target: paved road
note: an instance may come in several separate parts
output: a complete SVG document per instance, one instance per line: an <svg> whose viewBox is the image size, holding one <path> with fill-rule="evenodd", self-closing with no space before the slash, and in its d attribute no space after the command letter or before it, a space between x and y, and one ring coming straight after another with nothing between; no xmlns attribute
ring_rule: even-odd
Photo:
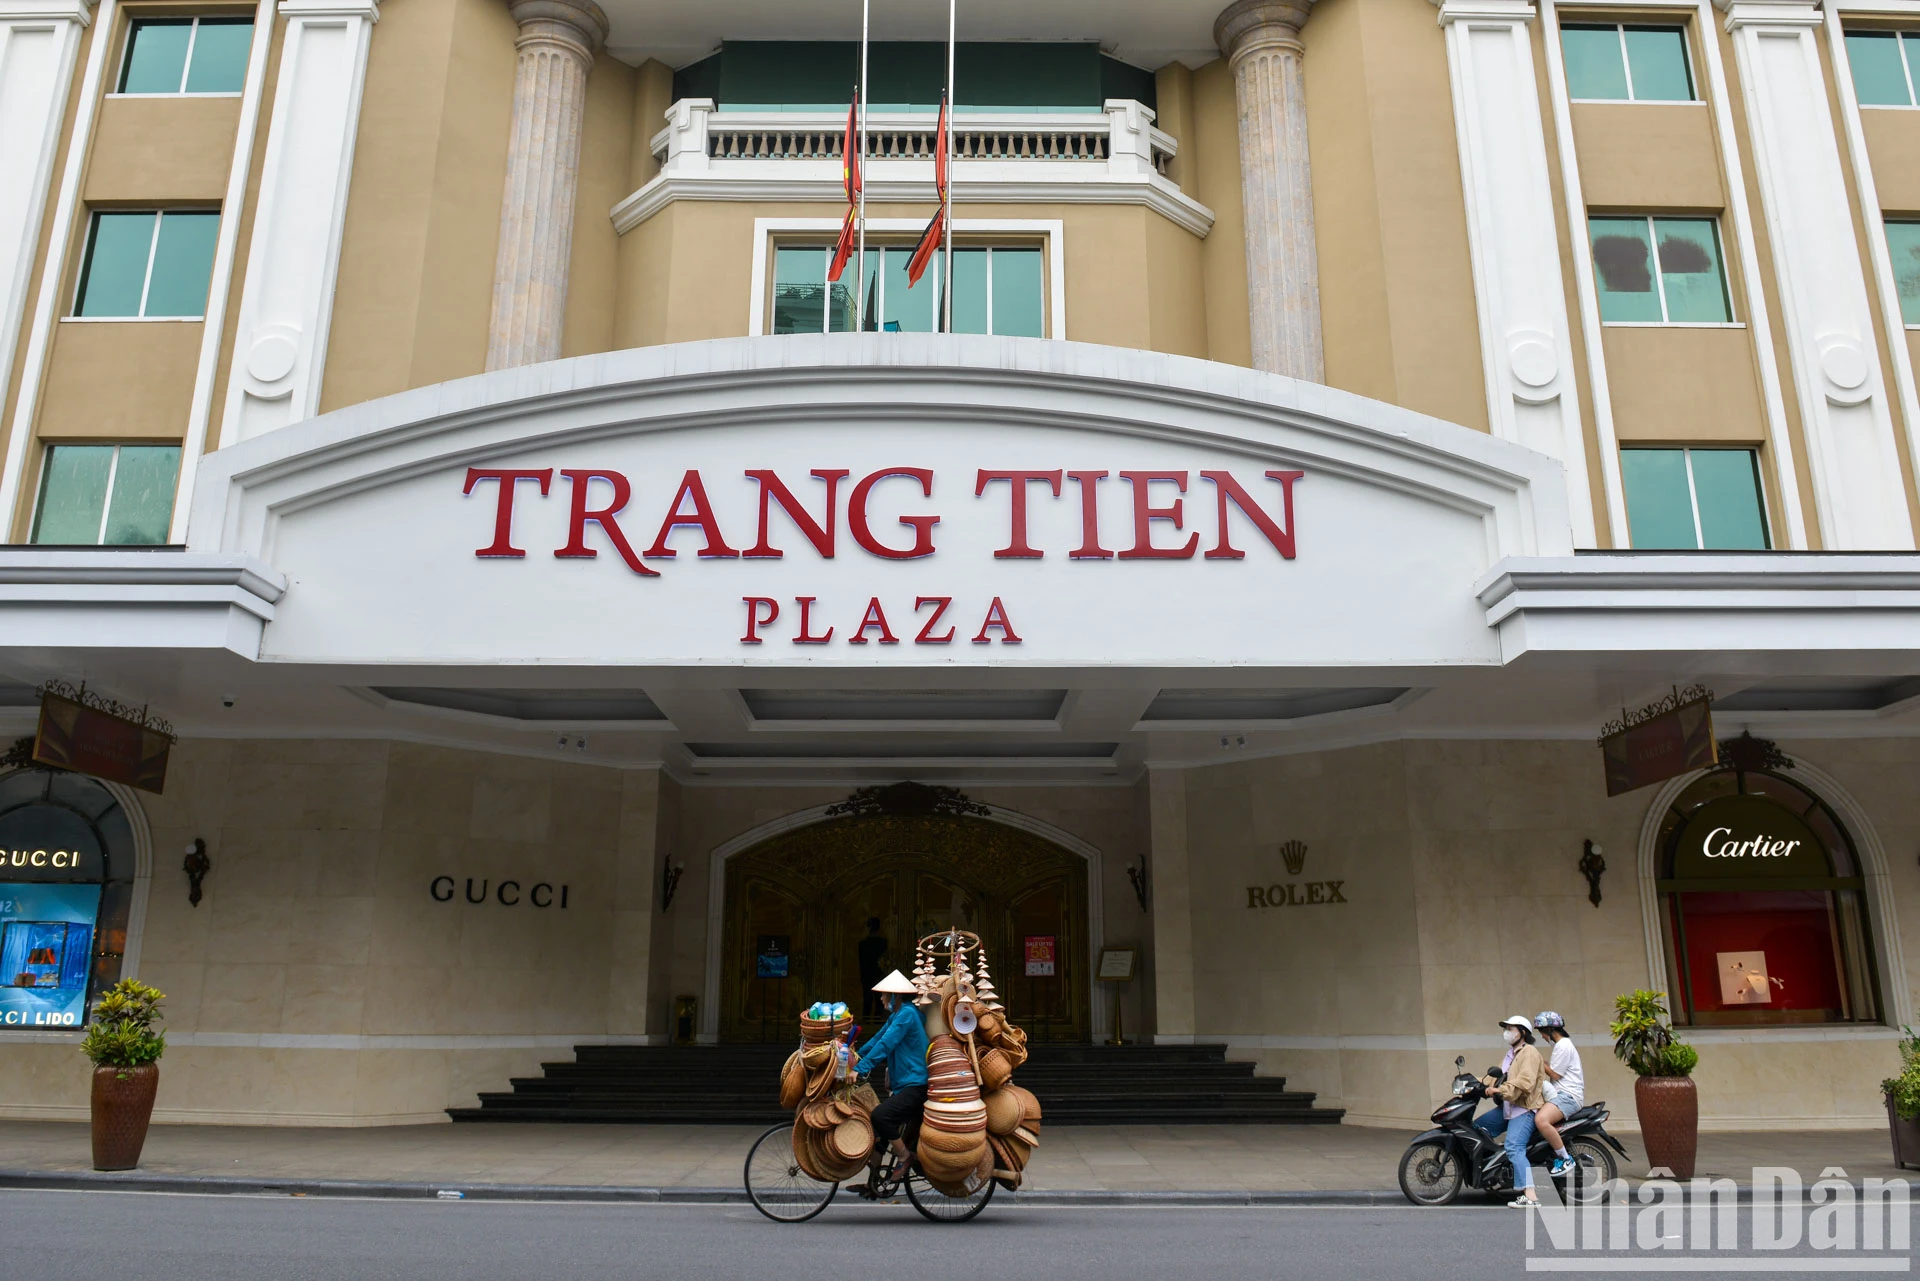
<svg viewBox="0 0 1920 1281"><path fill-rule="evenodd" d="M1523 1212L1500 1207L1343 1209L1031 1208L995 1205L971 1225L925 1224L906 1206L835 1206L807 1226L773 1225L747 1207L358 1200L59 1191L0 1191L0 1277L76 1281L568 1281L583 1279L859 1278L863 1281L1078 1281L1082 1278L1416 1278L1420 1281L1496 1281L1527 1276ZM1828 1270L1770 1274L1833 1276Z"/></svg>

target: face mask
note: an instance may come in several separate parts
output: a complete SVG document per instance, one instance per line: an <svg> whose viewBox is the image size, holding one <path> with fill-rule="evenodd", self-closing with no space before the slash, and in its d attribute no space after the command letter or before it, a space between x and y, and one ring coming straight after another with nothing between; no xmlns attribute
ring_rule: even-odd
<svg viewBox="0 0 1920 1281"><path fill-rule="evenodd" d="M1506 1042L1510 1045L1517 1044L1520 1038L1520 1034L1517 1028L1508 1027L1504 1031L1503 1035Z"/></svg>

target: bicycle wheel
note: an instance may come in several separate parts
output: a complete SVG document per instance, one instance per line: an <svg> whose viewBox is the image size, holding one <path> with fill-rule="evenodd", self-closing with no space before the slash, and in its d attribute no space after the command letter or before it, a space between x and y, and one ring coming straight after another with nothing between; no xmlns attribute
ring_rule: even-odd
<svg viewBox="0 0 1920 1281"><path fill-rule="evenodd" d="M747 1155L744 1167L745 1188L755 1208L775 1222L797 1223L809 1220L825 1209L835 1196L839 1184L816 1181L802 1169L793 1155L792 1123L782 1123L772 1127L759 1137Z"/></svg>
<svg viewBox="0 0 1920 1281"><path fill-rule="evenodd" d="M976 1172L969 1177L968 1190L963 1196L951 1197L927 1183L916 1162L910 1171L905 1187L909 1199L920 1214L930 1221L952 1223L966 1222L978 1215L992 1198L996 1183L989 1177L983 1178Z"/></svg>

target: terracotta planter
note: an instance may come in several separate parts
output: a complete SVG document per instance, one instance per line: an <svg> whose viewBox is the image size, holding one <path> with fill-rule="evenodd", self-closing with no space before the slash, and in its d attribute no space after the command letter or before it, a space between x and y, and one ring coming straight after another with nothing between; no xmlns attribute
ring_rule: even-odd
<svg viewBox="0 0 1920 1281"><path fill-rule="evenodd" d="M1891 1097L1886 1099L1894 1161L1898 1168L1920 1168L1920 1119L1907 1119L1900 1117L1894 1109Z"/></svg>
<svg viewBox="0 0 1920 1281"><path fill-rule="evenodd" d="M1649 1168L1662 1167L1670 1169L1676 1179L1691 1179L1695 1172L1698 1132L1698 1095L1694 1080L1686 1077L1639 1077L1635 1089L1636 1106Z"/></svg>
<svg viewBox="0 0 1920 1281"><path fill-rule="evenodd" d="M130 1068L98 1067L93 1074L91 1106L91 1132L94 1169L104 1171L136 1169L147 1133L156 1096L159 1074L156 1063Z"/></svg>

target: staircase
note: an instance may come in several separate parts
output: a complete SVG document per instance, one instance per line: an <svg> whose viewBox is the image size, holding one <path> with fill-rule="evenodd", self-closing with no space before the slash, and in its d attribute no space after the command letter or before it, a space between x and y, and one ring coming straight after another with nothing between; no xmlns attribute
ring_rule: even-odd
<svg viewBox="0 0 1920 1281"><path fill-rule="evenodd" d="M776 1101L778 1073L792 1047L761 1045L709 1046L605 1046L577 1045L574 1061L544 1063L541 1077L512 1078L510 1091L481 1093L479 1107L447 1109L455 1121L539 1121L706 1124L774 1123L791 1117ZM1288 1090L1284 1078L1255 1077L1251 1063L1227 1061L1225 1045L1179 1046L1034 1046L1030 1060L1015 1072L1015 1081L1034 1092L1042 1104L1045 1124L1156 1124L1205 1123L1338 1124L1344 1110L1316 1107L1313 1093Z"/></svg>

